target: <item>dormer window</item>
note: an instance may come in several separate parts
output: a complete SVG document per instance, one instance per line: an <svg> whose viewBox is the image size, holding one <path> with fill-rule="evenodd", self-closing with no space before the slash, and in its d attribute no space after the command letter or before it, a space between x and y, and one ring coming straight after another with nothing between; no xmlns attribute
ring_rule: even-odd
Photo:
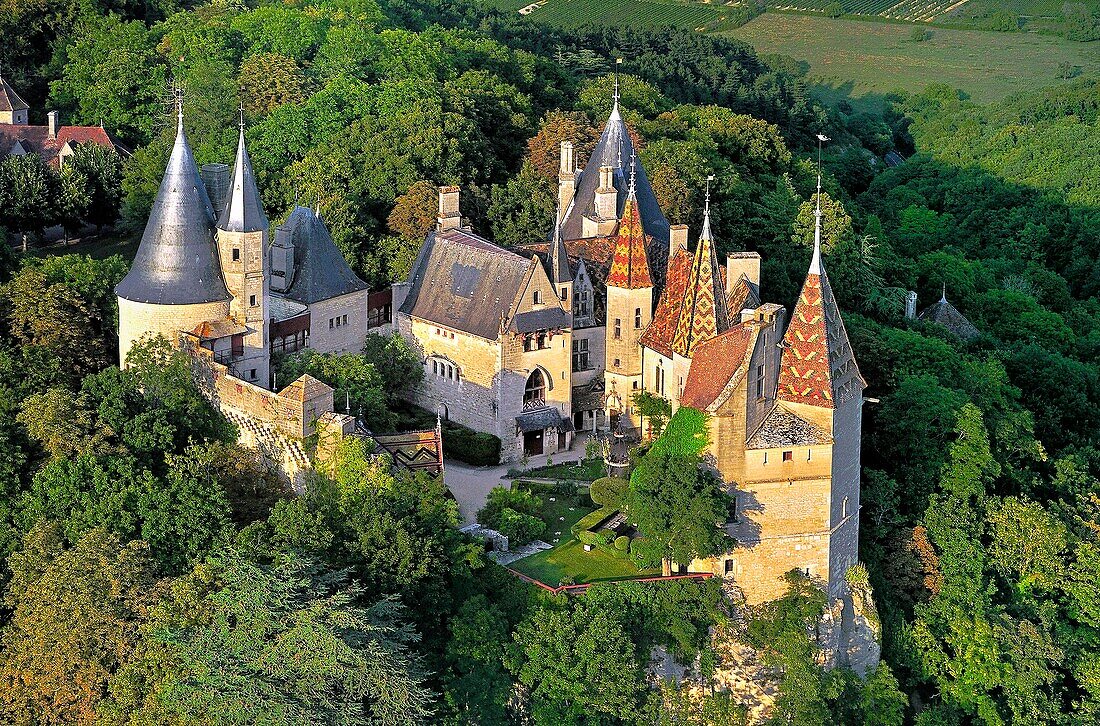
<svg viewBox="0 0 1100 726"><path fill-rule="evenodd" d="M541 304L542 302L541 292L536 289L533 293L533 303L536 305Z"/></svg>

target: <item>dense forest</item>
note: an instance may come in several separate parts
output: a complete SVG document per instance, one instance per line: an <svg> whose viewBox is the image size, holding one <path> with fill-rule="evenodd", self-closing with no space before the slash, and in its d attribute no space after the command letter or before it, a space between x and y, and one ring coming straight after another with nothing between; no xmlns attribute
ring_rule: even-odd
<svg viewBox="0 0 1100 726"><path fill-rule="evenodd" d="M571 138L584 157L609 111L617 57L624 111L669 221L699 227L706 177L714 174L712 219L720 254L750 248L764 256L763 296L792 308L813 244L814 134L825 133L825 259L872 402L865 407L861 549L883 624L884 664L862 681L849 671L819 669L806 629L823 605L823 594L794 577L788 597L750 613L749 639L781 673L776 724L1076 724L1100 720L1100 191L1100 84L1090 79L980 107L943 86L892 99L882 115L828 108L814 100L793 59L758 56L742 43L684 31L536 28L467 2L343 0L188 5L15 0L0 6L3 72L39 115L55 107L71 123L104 124L135 150L120 172L112 160L88 159L84 174L131 232L143 226L171 144L171 89L182 88L187 129L200 163L231 160L242 103L249 146L270 218L281 219L296 202L317 206L352 265L375 287L403 278L435 213L435 185L459 184L474 227L504 246L543 239L552 219L558 142ZM711 672L717 659L708 632L732 617L716 583L597 587L578 597L540 595L507 574L457 531L458 510L435 479L391 472L353 445L293 496L198 393L182 360L155 343L119 371L113 289L129 265L123 258L17 253L4 245L0 269L0 720L16 724L739 723L747 716L720 692L691 697L646 683L645 667L654 644ZM73 183L15 157L0 163L0 226L30 236L67 217L44 213L41 200L64 200ZM400 341L378 341L331 374L353 378L372 418L395 416L396 394L416 379ZM982 333L970 343L902 314L908 289L929 304L944 294ZM881 159L895 149L908 159L891 169Z"/></svg>

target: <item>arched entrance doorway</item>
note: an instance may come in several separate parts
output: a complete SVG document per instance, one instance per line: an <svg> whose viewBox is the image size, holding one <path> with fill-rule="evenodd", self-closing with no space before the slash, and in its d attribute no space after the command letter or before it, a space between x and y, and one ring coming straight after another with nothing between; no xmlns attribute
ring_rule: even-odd
<svg viewBox="0 0 1100 726"><path fill-rule="evenodd" d="M545 405L547 383L544 374L540 369L536 368L527 379L525 386L523 402L523 411L539 408ZM524 453L528 456L542 454L544 449L545 430L526 431L523 436Z"/></svg>

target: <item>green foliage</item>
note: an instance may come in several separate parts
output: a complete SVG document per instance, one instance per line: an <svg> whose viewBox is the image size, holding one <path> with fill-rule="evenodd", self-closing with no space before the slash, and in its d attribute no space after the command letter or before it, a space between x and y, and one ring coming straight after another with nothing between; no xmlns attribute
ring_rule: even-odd
<svg viewBox="0 0 1100 726"><path fill-rule="evenodd" d="M590 488L590 495L593 502L600 506L613 509L619 507L625 494L629 489L629 480L615 477L603 477L593 481Z"/></svg>
<svg viewBox="0 0 1100 726"><path fill-rule="evenodd" d="M664 398L647 391L642 391L634 394L632 398L638 414L648 421L650 435L655 438L660 436L666 423L672 415L672 409L671 402Z"/></svg>
<svg viewBox="0 0 1100 726"><path fill-rule="evenodd" d="M508 536L511 546L522 546L543 535L546 530L546 524L537 516L542 512L543 502L539 497L525 489L496 487L490 491L483 508L477 512L477 522Z"/></svg>
<svg viewBox="0 0 1100 726"><path fill-rule="evenodd" d="M500 463L501 440L492 434L477 432L448 420L443 427L444 457L451 457L475 466L494 466Z"/></svg>
<svg viewBox="0 0 1100 726"><path fill-rule="evenodd" d="M284 358L279 362L277 373L278 385L285 386L305 373L334 388L334 402L338 411L349 405L349 411L358 417L371 422L372 426L383 432L393 430L396 424L396 419L387 406L389 395L385 381L371 359L364 354L323 354L308 348ZM374 345L371 349L378 352L378 346Z"/></svg>
<svg viewBox="0 0 1100 726"><path fill-rule="evenodd" d="M629 550L630 546L630 537L624 535L624 536L615 537L614 544L615 549L626 554Z"/></svg>
<svg viewBox="0 0 1100 726"><path fill-rule="evenodd" d="M543 240L547 229L552 227L557 196L555 186L540 175L530 163L524 163L518 174L502 185L494 185L491 191L491 202L487 211L492 237L498 244L508 247L527 245Z"/></svg>

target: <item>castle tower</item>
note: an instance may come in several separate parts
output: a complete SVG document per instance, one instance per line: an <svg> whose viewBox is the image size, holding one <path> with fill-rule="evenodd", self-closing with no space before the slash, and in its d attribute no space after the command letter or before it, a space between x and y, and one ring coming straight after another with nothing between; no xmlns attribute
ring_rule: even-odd
<svg viewBox="0 0 1100 726"><path fill-rule="evenodd" d="M28 125L28 118L29 106L0 74L0 124L15 125Z"/></svg>
<svg viewBox="0 0 1100 726"><path fill-rule="evenodd" d="M690 360L697 344L713 338L729 328L729 320L726 308L726 297L713 240L709 212L709 185L703 225L693 259L689 280L672 344L673 353Z"/></svg>
<svg viewBox="0 0 1100 726"><path fill-rule="evenodd" d="M214 241L214 215L184 131L182 108L180 104L176 139L163 178L131 269L115 289L119 305L119 329L120 365L125 366L128 353L135 342L148 335L164 335L174 344L179 331L188 331L205 322L223 320L230 314L230 296L219 268Z"/></svg>
<svg viewBox="0 0 1100 726"><path fill-rule="evenodd" d="M781 406L800 419L807 421L823 433L828 444L823 458L827 461L829 478L820 497L807 490L804 502L819 501L825 510L821 519L827 524L815 539L825 544L827 551L818 553L817 559L821 564L813 574L824 582L831 597L839 597L845 591L844 574L857 562L858 552L861 413L865 383L860 374L843 321L822 261L821 240L820 178L819 174L814 249L808 272L784 338L776 396ZM803 487L816 489L817 483L806 481Z"/></svg>
<svg viewBox="0 0 1100 726"><path fill-rule="evenodd" d="M247 329L243 336L243 347L234 357L234 368L238 377L265 387L270 386L270 358L268 334L269 304L268 238L269 224L263 209L246 146L242 117L237 153L229 190L223 210L217 222L217 244L220 263L226 286L231 294L230 315L234 321Z"/></svg>
<svg viewBox="0 0 1100 726"><path fill-rule="evenodd" d="M633 174L619 226L615 250L607 280L605 367L605 388L608 398L608 416L626 415L632 428L640 428L640 417L635 413L632 396L641 389L642 367L641 337L652 321L654 288L647 253L648 239L641 221Z"/></svg>

